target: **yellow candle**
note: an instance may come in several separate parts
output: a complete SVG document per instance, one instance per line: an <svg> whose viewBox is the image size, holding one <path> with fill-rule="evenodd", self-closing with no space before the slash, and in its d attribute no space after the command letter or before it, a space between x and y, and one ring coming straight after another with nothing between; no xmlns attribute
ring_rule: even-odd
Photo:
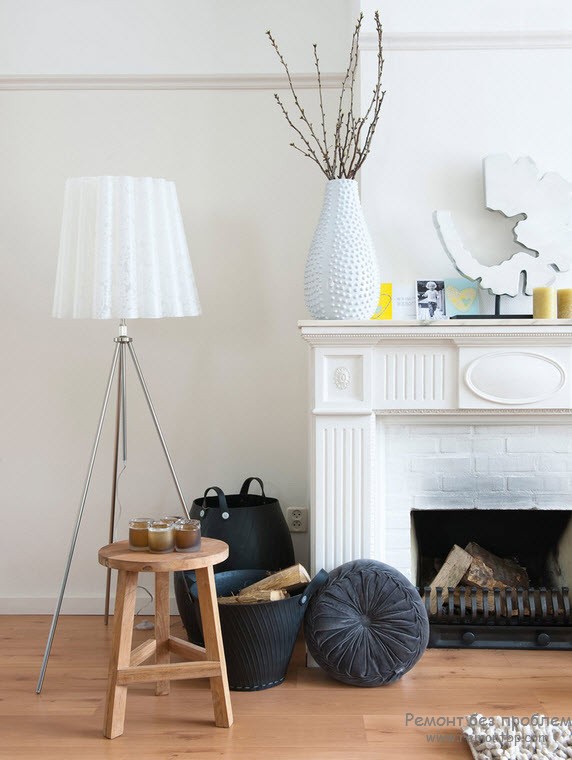
<svg viewBox="0 0 572 760"><path fill-rule="evenodd" d="M572 319L572 289L558 289L557 299L558 307L557 312L558 318L568 319Z"/></svg>
<svg viewBox="0 0 572 760"><path fill-rule="evenodd" d="M554 287L537 287L533 289L533 317L536 319L555 319L557 314L556 301L556 292Z"/></svg>

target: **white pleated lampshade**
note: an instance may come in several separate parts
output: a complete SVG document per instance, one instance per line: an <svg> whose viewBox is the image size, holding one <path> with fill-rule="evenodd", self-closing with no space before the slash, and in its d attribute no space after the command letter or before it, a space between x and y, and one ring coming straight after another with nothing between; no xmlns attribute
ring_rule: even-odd
<svg viewBox="0 0 572 760"><path fill-rule="evenodd" d="M59 255L54 298L53 316L65 318L123 319L195 316L200 314L200 306L184 231L175 184L164 179L104 176L72 178L66 182Z"/></svg>

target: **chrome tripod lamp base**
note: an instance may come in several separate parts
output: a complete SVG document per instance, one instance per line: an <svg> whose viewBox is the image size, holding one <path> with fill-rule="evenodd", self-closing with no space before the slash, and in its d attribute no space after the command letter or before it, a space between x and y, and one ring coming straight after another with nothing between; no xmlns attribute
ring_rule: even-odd
<svg viewBox="0 0 572 760"><path fill-rule="evenodd" d="M157 416L134 349L132 338L127 335L125 319L196 316L200 314L200 307L174 182L146 177L124 177L104 176L67 179L66 183L54 301L53 316L64 318L119 319L120 324L93 447L58 598L49 633L36 691L41 691L83 515L113 384L117 377L117 395L114 460L109 528L109 544L114 540L115 512L120 447L124 463L127 456L126 373L129 356L137 374L185 515L189 514ZM109 617L110 575L108 570L105 599L105 622Z"/></svg>

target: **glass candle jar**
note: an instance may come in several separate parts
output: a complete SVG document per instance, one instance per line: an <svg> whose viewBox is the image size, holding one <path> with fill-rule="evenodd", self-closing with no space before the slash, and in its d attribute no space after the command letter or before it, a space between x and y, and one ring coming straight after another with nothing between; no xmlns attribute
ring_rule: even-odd
<svg viewBox="0 0 572 760"><path fill-rule="evenodd" d="M153 519L149 518L135 518L129 521L129 549L133 551L147 551L149 546L148 541L148 528Z"/></svg>
<svg viewBox="0 0 572 760"><path fill-rule="evenodd" d="M175 550L178 552L191 552L200 550L201 540L201 534L200 521L193 519L181 519L174 524L175 536Z"/></svg>
<svg viewBox="0 0 572 760"><path fill-rule="evenodd" d="M170 515L172 516L162 516L159 521L165 522L169 524L173 524L181 519L184 519L180 516L174 516Z"/></svg>
<svg viewBox="0 0 572 760"><path fill-rule="evenodd" d="M149 551L155 553L171 552L174 548L174 524L161 520L151 522L148 528Z"/></svg>

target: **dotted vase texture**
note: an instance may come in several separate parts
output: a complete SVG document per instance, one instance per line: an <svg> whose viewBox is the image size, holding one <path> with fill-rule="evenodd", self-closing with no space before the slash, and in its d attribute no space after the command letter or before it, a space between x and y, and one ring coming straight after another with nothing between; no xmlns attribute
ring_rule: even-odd
<svg viewBox="0 0 572 760"><path fill-rule="evenodd" d="M369 319L375 311L379 294L379 277L376 257L360 203L357 181L348 179L335 179L327 182L323 205L319 221L311 246L306 265L305 276L305 303L314 319Z"/></svg>

